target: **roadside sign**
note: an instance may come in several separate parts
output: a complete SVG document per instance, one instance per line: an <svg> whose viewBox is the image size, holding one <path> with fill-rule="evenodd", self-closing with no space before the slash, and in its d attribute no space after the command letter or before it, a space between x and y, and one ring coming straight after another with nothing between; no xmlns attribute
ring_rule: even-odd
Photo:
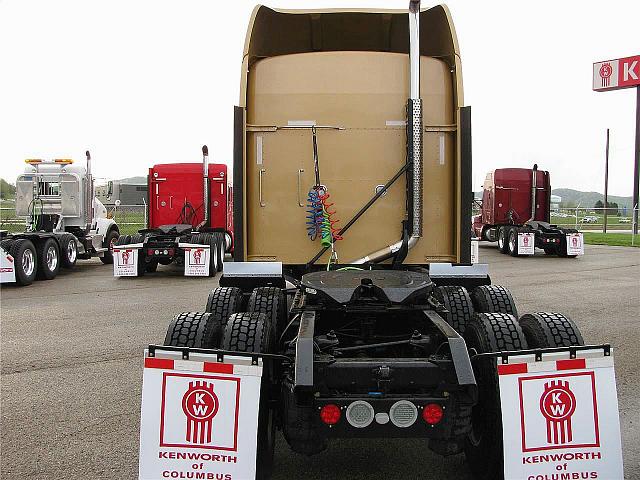
<svg viewBox="0 0 640 480"><path fill-rule="evenodd" d="M159 480L169 478L216 479L233 480L254 480L255 476L257 429L262 366L251 365L251 359L225 356L224 363L218 362L215 355L191 354L192 360L182 360L179 352L172 356L172 352L162 353L162 357L149 357L145 350L141 414L139 480Z"/></svg>
<svg viewBox="0 0 640 480"><path fill-rule="evenodd" d="M612 60L597 62L593 64L593 90L598 91L603 91L640 86L640 55Z"/></svg>
<svg viewBox="0 0 640 480"><path fill-rule="evenodd" d="M116 246L113 247L114 267L114 276L137 276L138 272L138 252L139 246L135 245L128 245L120 247Z"/></svg>
<svg viewBox="0 0 640 480"><path fill-rule="evenodd" d="M187 244L179 243L179 247L183 249L185 253L184 276L209 276L210 262L210 245Z"/></svg>
<svg viewBox="0 0 640 480"><path fill-rule="evenodd" d="M535 233L518 233L518 255L535 255Z"/></svg>
<svg viewBox="0 0 640 480"><path fill-rule="evenodd" d="M567 249L567 255L584 255L584 242L582 233L573 233L566 235Z"/></svg>
<svg viewBox="0 0 640 480"><path fill-rule="evenodd" d="M498 358L498 369L502 410L505 480L538 479L579 479L583 478L624 479L619 420L613 357L603 355L602 351L589 350L577 353L583 358L569 358L568 352L547 354L544 361L536 361L533 355L509 358L510 363L504 365Z"/></svg>

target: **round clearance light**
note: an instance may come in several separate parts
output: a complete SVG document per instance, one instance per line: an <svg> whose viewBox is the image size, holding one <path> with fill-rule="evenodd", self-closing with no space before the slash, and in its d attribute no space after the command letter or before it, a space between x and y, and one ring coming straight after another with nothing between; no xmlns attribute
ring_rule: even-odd
<svg viewBox="0 0 640 480"><path fill-rule="evenodd" d="M337 405L333 404L329 404L323 406L320 411L320 415L322 422L328 425L333 425L337 424L341 417L341 410Z"/></svg>
<svg viewBox="0 0 640 480"><path fill-rule="evenodd" d="M155 255L159 255L160 254L159 250L156 250L154 251Z"/></svg>
<svg viewBox="0 0 640 480"><path fill-rule="evenodd" d="M364 428L370 425L374 419L375 413L372 405L365 401L359 400L350 404L346 412L346 418L349 424L356 428Z"/></svg>
<svg viewBox="0 0 640 480"><path fill-rule="evenodd" d="M433 404L428 404L423 408L422 416L425 422L431 425L438 424L442 419L444 415L443 409L440 405L432 403Z"/></svg>
<svg viewBox="0 0 640 480"><path fill-rule="evenodd" d="M409 401L405 400L401 400L393 404L390 410L389 414L391 422L396 426L402 428L409 427L414 424L418 416L417 407Z"/></svg>
<svg viewBox="0 0 640 480"><path fill-rule="evenodd" d="M168 254L168 250L165 249L163 252L164 255L167 255Z"/></svg>

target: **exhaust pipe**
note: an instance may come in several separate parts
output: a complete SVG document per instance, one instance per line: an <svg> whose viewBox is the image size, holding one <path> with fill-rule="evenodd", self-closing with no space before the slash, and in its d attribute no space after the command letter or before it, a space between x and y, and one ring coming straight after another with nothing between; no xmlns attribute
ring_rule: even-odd
<svg viewBox="0 0 640 480"><path fill-rule="evenodd" d="M208 164L208 149L207 145L202 145L203 163L203 203L204 217L202 222L196 226L196 230L198 230L204 226L208 226L209 222L209 187Z"/></svg>
<svg viewBox="0 0 640 480"><path fill-rule="evenodd" d="M412 164L411 176L411 196L408 202L411 206L411 221L412 231L408 241L408 249L412 248L422 236L423 208L423 171L422 142L423 138L422 131L422 103L420 97L420 27L419 23L420 7L420 0L410 0L409 11L409 29L410 97L407 103L407 119L408 163ZM403 243L403 239L372 253L348 263L359 264L382 261L392 256L399 251Z"/></svg>
<svg viewBox="0 0 640 480"><path fill-rule="evenodd" d="M537 198L537 171L538 167L535 163L532 170L531 197L531 218L526 223L533 221L535 217Z"/></svg>
<svg viewBox="0 0 640 480"><path fill-rule="evenodd" d="M85 217L87 221L85 228L87 233L89 232L93 223L93 211L94 189L92 171L91 158L90 151L87 150L85 153L86 157L86 179L87 179L85 203L86 207L86 215Z"/></svg>

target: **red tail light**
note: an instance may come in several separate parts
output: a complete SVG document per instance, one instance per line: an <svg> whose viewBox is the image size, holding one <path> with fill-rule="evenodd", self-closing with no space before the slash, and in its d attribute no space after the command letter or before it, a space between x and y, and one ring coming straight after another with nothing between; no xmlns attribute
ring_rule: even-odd
<svg viewBox="0 0 640 480"><path fill-rule="evenodd" d="M149 256L153 256L154 254L154 249L148 249L147 255L148 254Z"/></svg>
<svg viewBox="0 0 640 480"><path fill-rule="evenodd" d="M175 252L173 248L169 248L168 250L168 254L169 256L173 256Z"/></svg>
<svg viewBox="0 0 640 480"><path fill-rule="evenodd" d="M337 424L341 417L341 410L337 405L333 404L328 404L323 406L320 411L320 415L322 422L328 425L332 425Z"/></svg>
<svg viewBox="0 0 640 480"><path fill-rule="evenodd" d="M438 423L442 420L444 414L443 409L440 405L432 403L425 406L423 410L422 415L424 421L430 425L434 425Z"/></svg>

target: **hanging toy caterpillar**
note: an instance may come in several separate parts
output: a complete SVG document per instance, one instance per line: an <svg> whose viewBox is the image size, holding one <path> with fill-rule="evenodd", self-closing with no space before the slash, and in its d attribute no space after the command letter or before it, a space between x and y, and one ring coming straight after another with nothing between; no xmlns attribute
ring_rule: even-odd
<svg viewBox="0 0 640 480"><path fill-rule="evenodd" d="M322 236L321 241L323 247L330 247L332 242L335 241L342 240L342 237L338 234L339 228L335 225L340 221L333 216L336 214L336 210L331 208L335 205L329 201L330 194L326 191L319 195L323 208L323 213Z"/></svg>
<svg viewBox="0 0 640 480"><path fill-rule="evenodd" d="M313 241L320 235L322 247L330 247L332 242L343 239L338 233L339 229L336 224L340 221L334 217L336 213L335 209L330 208L335 204L328 201L330 196L328 192L322 188L313 187L309 192L307 202L307 215L306 219L307 231L309 238Z"/></svg>
<svg viewBox="0 0 640 480"><path fill-rule="evenodd" d="M307 233L311 241L314 241L317 237L321 229L322 224L324 220L323 211L323 207L318 190L314 188L309 191L307 201L307 214L306 219Z"/></svg>

